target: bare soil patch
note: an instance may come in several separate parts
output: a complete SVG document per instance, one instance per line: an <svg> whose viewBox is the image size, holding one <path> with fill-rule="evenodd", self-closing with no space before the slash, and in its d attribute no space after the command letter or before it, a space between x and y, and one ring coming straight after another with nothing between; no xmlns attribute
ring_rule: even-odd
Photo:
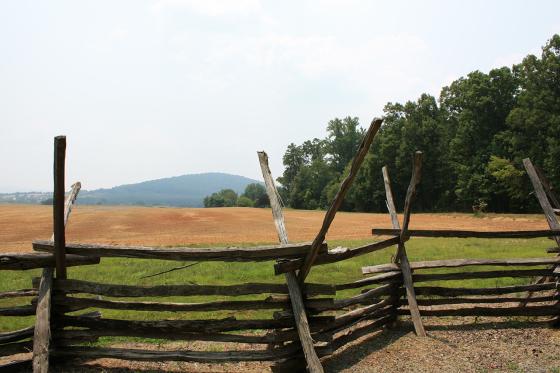
<svg viewBox="0 0 560 373"><path fill-rule="evenodd" d="M67 242L95 242L113 244L152 245L230 244L255 243L276 243L277 237L269 209L243 208L173 208L110 206L78 206L73 210L67 231ZM52 210L51 206L27 205L0 205L0 252L31 251L31 240L49 238L52 231ZM452 213L448 214L413 214L410 228L423 229L464 229L485 231L492 230L518 230L547 229L547 225L542 215L489 214L483 217L476 217L471 214ZM327 240L348 240L369 238L372 227L391 228L388 214L358 213L341 213L337 215L328 235ZM323 211L289 210L284 211L290 240L296 242L311 241L320 227L324 215Z"/></svg>
<svg viewBox="0 0 560 373"><path fill-rule="evenodd" d="M556 372L560 371L560 330L550 328L546 322L533 320L519 322L495 318L437 318L424 320L429 336L424 338L414 335L412 324L408 320L402 321L394 329L386 329L362 338L340 350L335 354L322 360L326 372L385 372L389 373L408 372L470 372L474 373L489 372ZM57 371L72 372L132 372L270 372L269 363L255 362L216 364L210 364L175 362L135 362L110 359L98 359L88 363L89 368L80 367L77 371L70 367L58 367ZM141 343L118 344L114 347L150 349L199 349L204 347L202 342L167 343L161 346ZM232 349L244 349L243 345L235 345Z"/></svg>

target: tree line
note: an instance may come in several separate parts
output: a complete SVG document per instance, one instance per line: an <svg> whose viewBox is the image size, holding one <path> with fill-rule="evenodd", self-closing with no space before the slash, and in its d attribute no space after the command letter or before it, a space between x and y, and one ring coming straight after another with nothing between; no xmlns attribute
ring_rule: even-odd
<svg viewBox="0 0 560 373"><path fill-rule="evenodd" d="M384 122L342 207L345 211L386 211L381 167L388 165L397 205L402 204L410 178L414 150L424 151L422 178L414 208L421 211L468 211L482 207L494 212L525 212L538 210L530 182L522 166L522 159L528 157L545 172L552 185L560 186L560 35L554 35L543 48L540 56L529 55L511 68L505 67L496 68L487 73L476 71L458 79L442 89L438 98L424 93L417 100L404 103L387 103L384 109ZM296 209L327 209L348 169L364 133L357 118L332 119L327 125L325 138L308 140L299 145L293 143L288 146L283 157L284 173L277 180L281 185L280 192L285 204Z"/></svg>
<svg viewBox="0 0 560 373"><path fill-rule="evenodd" d="M267 193L263 185L256 183L252 183L247 185L243 193L239 196L233 189L223 189L204 198L203 202L205 207L269 207L270 205Z"/></svg>

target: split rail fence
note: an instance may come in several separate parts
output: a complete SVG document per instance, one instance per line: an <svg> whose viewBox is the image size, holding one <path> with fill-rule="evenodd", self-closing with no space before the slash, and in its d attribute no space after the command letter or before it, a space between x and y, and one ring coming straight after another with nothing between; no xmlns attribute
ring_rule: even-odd
<svg viewBox="0 0 560 373"><path fill-rule="evenodd" d="M551 230L507 232L490 232L419 230L408 230L415 193L421 177L422 152L415 153L411 180L406 196L402 223L398 220L387 168L383 168L387 205L393 227L389 229L373 229L372 234L390 237L357 248L328 250L325 236L383 121L376 118L367 132L316 237L309 243L289 243L280 200L271 174L266 153L258 152L259 159L279 239L279 245L244 248L135 247L65 242L65 226L80 187L75 183L65 203L64 183L65 137L55 137L53 225L54 234L50 241L33 241L34 254L0 254L0 270L25 270L43 267L42 277L35 279L29 288L0 293L0 298L32 299L30 304L0 309L1 317L36 315L35 324L25 329L0 333L0 356L32 351L30 358L0 364L0 369L7 371L28 370L47 372L54 361L81 362L98 358L110 358L145 361L183 361L209 363L252 361L272 362L274 370L323 372L321 359L361 337L393 324L399 315L410 315L417 335L427 335L421 316L534 316L551 318L557 322L560 315L559 291L560 257L492 259L461 259L409 262L405 243L412 237L553 238L557 245L549 253L559 253L560 229L556 216L560 206L542 172L535 169L528 158L524 163ZM67 278L66 266L99 265L101 257L154 259L175 261L266 262L275 261L274 274L284 276L285 283L242 283L231 285L188 284L147 286L104 283ZM305 280L312 267L346 260L394 246L398 247L392 263L362 267L363 279L347 283L333 284L310 283ZM108 347L99 347L91 343L108 336L137 337L189 341L203 341L220 346L203 350L156 350ZM103 310L120 310L187 313L232 310L240 317L193 319L126 320L103 317ZM480 288L428 286L433 281L503 278L538 279L525 285ZM194 303L165 301L166 297L209 296L211 301ZM227 349L229 343L254 345L248 349ZM251 313L268 309L267 317L253 318ZM160 301L134 300L141 297L165 298ZM250 300L239 300L237 296L252 296Z"/></svg>

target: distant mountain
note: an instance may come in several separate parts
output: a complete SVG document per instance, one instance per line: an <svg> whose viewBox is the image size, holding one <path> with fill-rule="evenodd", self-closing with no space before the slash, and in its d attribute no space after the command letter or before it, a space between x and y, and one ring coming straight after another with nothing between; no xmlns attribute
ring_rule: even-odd
<svg viewBox="0 0 560 373"><path fill-rule="evenodd" d="M238 193L242 193L248 184L261 182L256 180L241 176L223 173L200 173L153 180L132 184L118 186L108 189L99 189L90 191L84 190L80 191L78 198L78 204L127 205L144 205L148 206L155 205L192 207L202 207L204 197L225 188L232 189ZM41 203L51 198L53 194L33 192L34 193L8 193L0 194L0 202L19 203Z"/></svg>

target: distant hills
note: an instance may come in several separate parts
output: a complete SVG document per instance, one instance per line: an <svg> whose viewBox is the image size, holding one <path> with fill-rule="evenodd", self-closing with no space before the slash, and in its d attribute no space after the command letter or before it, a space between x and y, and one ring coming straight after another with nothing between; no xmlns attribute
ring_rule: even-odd
<svg viewBox="0 0 560 373"><path fill-rule="evenodd" d="M256 180L242 176L223 173L201 173L158 179L132 184L122 185L107 189L98 189L90 191L84 190L80 191L78 198L78 204L125 205L140 205L151 206L155 205L193 207L202 207L204 197L225 188L232 189L238 193L242 193L248 184L261 182ZM8 193L0 194L0 203L44 203L52 197L52 193L29 192L31 193Z"/></svg>

